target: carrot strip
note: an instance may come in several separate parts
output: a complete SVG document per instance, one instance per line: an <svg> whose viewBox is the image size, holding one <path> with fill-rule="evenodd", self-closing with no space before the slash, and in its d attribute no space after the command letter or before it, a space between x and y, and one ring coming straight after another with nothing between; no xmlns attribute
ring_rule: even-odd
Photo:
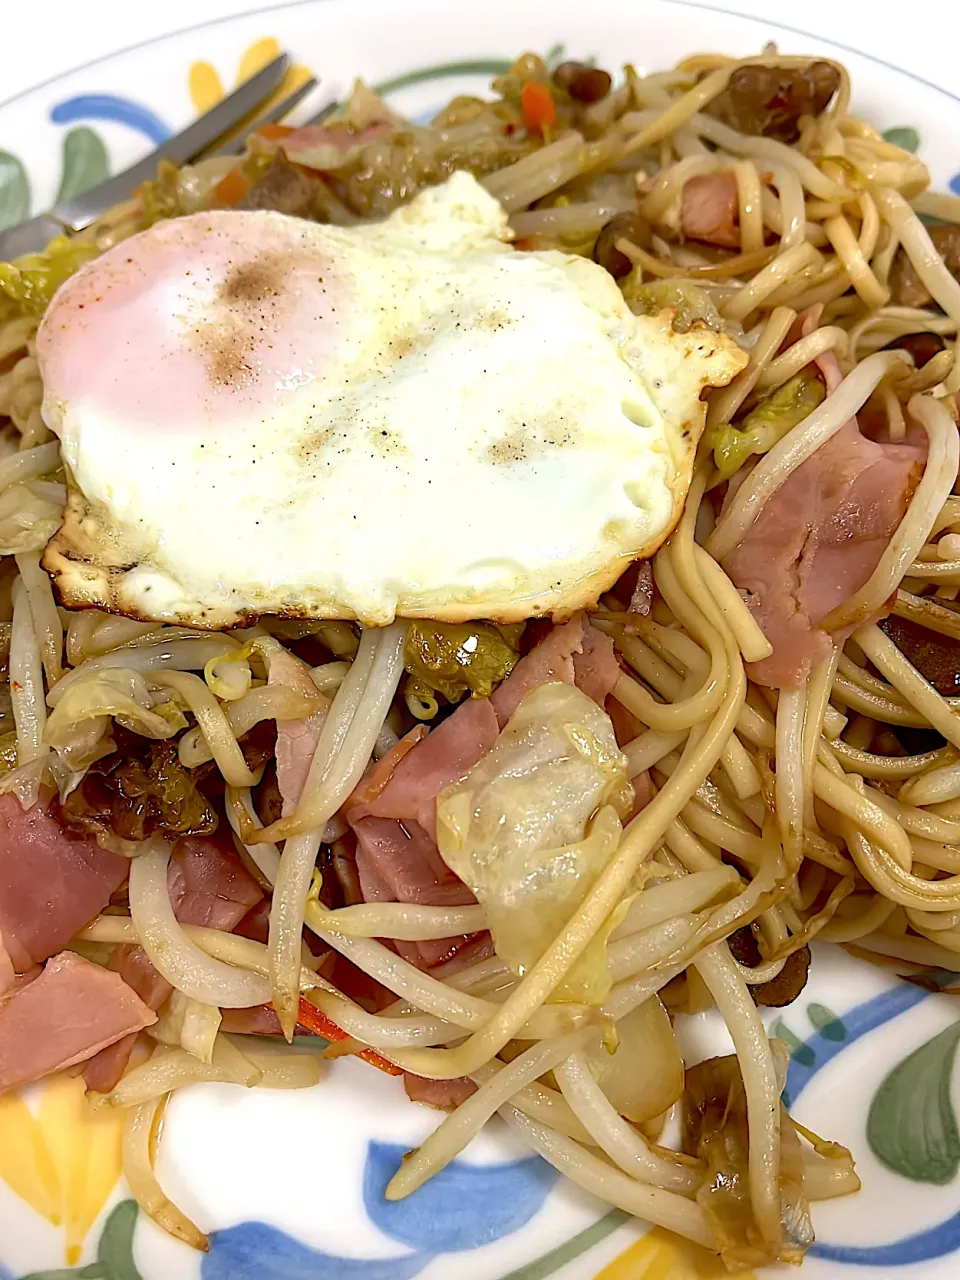
<svg viewBox="0 0 960 1280"><path fill-rule="evenodd" d="M541 133L556 123L556 108L553 97L546 86L537 81L530 80L525 83L521 91L521 107L524 123L527 129Z"/></svg>
<svg viewBox="0 0 960 1280"><path fill-rule="evenodd" d="M297 1023L311 1032L332 1042L343 1041L348 1035L309 1001L300 997ZM360 1051L356 1056L389 1075L398 1076L403 1074L401 1070L370 1047Z"/></svg>
<svg viewBox="0 0 960 1280"><path fill-rule="evenodd" d="M213 189L213 195L217 202L229 205L235 205L249 191L251 183L239 167L228 172Z"/></svg>

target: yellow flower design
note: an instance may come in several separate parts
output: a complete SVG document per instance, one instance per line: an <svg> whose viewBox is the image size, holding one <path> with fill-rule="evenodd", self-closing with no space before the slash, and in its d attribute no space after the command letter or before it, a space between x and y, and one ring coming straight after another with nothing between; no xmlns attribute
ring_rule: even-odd
<svg viewBox="0 0 960 1280"><path fill-rule="evenodd" d="M0 1176L12 1190L54 1226L63 1226L66 1264L75 1266L81 1255L84 1240L111 1193L121 1173L121 1113L106 1105L94 1110L85 1097L84 1081L78 1077L54 1077L43 1086L35 1111L17 1094L0 1097Z"/></svg>
<svg viewBox="0 0 960 1280"><path fill-rule="evenodd" d="M729 1277L729 1271L715 1254L656 1227L615 1259L596 1276L594 1280L719 1280ZM738 1272L738 1280L755 1280L755 1271Z"/></svg>
<svg viewBox="0 0 960 1280"><path fill-rule="evenodd" d="M208 111L226 95L220 75L211 63L204 61L195 61L189 69L189 90L192 102L198 114ZM278 41L272 37L266 37L252 43L241 57L236 76L236 85L241 84L279 55L280 49ZM301 64L289 67L281 84L270 98L258 107L257 115L263 113L282 100L308 80L311 74L308 68Z"/></svg>

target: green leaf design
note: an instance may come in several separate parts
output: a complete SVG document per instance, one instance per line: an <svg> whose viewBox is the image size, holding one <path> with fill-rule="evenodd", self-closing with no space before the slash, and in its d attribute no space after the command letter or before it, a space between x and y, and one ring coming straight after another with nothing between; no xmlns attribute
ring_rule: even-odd
<svg viewBox="0 0 960 1280"><path fill-rule="evenodd" d="M383 96L417 84L448 77L473 74L495 76L505 74L511 65L510 59L477 59L438 64L408 72L374 85L373 90L376 94Z"/></svg>
<svg viewBox="0 0 960 1280"><path fill-rule="evenodd" d="M918 132L913 126L900 126L887 130L883 135L884 140L914 154L918 149L920 144L920 137Z"/></svg>
<svg viewBox="0 0 960 1280"><path fill-rule="evenodd" d="M630 1219L630 1215L619 1209L614 1209L605 1216L548 1253L504 1276L501 1280L543 1280L597 1244Z"/></svg>
<svg viewBox="0 0 960 1280"><path fill-rule="evenodd" d="M779 1017L771 1027L771 1037L780 1039L786 1046L791 1057L804 1066L811 1067L815 1061L815 1053L802 1042L786 1025Z"/></svg>
<svg viewBox="0 0 960 1280"><path fill-rule="evenodd" d="M867 1120L867 1138L872 1151L885 1166L911 1180L941 1185L951 1182L960 1168L960 1135L950 1096L951 1075L960 1037L960 1023L958 1021L903 1060L883 1081L872 1102Z"/></svg>
<svg viewBox="0 0 960 1280"><path fill-rule="evenodd" d="M826 1039L839 1042L846 1038L846 1029L840 1018L827 1007L818 1003L811 1003L807 1009L807 1014L811 1023Z"/></svg>
<svg viewBox="0 0 960 1280"><path fill-rule="evenodd" d="M133 1258L133 1237L138 1214L138 1206L134 1200L129 1199L119 1203L112 1211L103 1227L98 1246L98 1260L104 1280L142 1280Z"/></svg>
<svg viewBox="0 0 960 1280"><path fill-rule="evenodd" d="M30 185L24 165L17 157L7 151L0 151L0 230L22 221L28 217L30 212Z"/></svg>
<svg viewBox="0 0 960 1280"><path fill-rule="evenodd" d="M56 1269L32 1273L21 1278L23 1280L103 1280L103 1273L98 1262L81 1268Z"/></svg>
<svg viewBox="0 0 960 1280"><path fill-rule="evenodd" d="M97 132L86 126L79 126L67 132L63 140L61 179L56 202L69 200L103 181L109 174L109 163L105 145Z"/></svg>

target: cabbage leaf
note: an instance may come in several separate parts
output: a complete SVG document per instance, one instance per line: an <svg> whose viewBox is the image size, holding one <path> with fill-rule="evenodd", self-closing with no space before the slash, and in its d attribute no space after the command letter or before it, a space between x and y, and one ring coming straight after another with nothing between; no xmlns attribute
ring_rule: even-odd
<svg viewBox="0 0 960 1280"><path fill-rule="evenodd" d="M461 781L441 792L437 807L438 845L447 864L472 890L484 906L496 951L517 974L525 975L568 922L619 845L622 819L632 801L626 760L617 745L611 721L601 707L574 686L548 682L527 694L487 755ZM606 957L606 938L619 919L617 912L592 941L555 993L554 999L600 1003L611 986Z"/></svg>

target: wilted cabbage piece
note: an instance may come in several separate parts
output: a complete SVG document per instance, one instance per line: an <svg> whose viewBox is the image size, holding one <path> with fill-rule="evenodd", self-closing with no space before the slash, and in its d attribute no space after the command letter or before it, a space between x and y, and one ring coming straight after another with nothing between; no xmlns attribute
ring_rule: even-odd
<svg viewBox="0 0 960 1280"><path fill-rule="evenodd" d="M693 324L699 322L719 331L722 327L720 315L708 293L689 280L679 279L660 280L643 283L641 271L634 270L620 285L627 302L634 314L656 315L665 309L675 309L673 328L678 332L687 332Z"/></svg>
<svg viewBox="0 0 960 1280"><path fill-rule="evenodd" d="M450 702L457 702L468 693L475 697L487 697L512 669L518 658L517 651L501 631L491 624L477 623L456 624L431 621L413 621L409 626L404 652L405 666L418 693L429 691L440 693Z"/></svg>
<svg viewBox="0 0 960 1280"><path fill-rule="evenodd" d="M679 1100L684 1090L684 1067L668 1015L658 996L654 995L616 1022L617 1046L612 1053L599 1041L585 1053L591 1073L617 1111L633 1123L641 1124L663 1114Z"/></svg>
<svg viewBox="0 0 960 1280"><path fill-rule="evenodd" d="M782 1231L780 1241L774 1246L763 1240L753 1214L749 1185L746 1095L738 1059L734 1055L706 1060L687 1070L684 1120L683 1151L704 1161L707 1171L696 1198L712 1229L722 1257L732 1270L776 1262L800 1263L815 1238L804 1190L804 1168L799 1136L785 1108L781 1105L781 1153L780 1182Z"/></svg>
<svg viewBox="0 0 960 1280"><path fill-rule="evenodd" d="M142 840L154 834L171 836L211 834L218 826L217 814L197 783L198 770L189 770L180 765L176 743L169 741L147 743L121 731L117 732L119 750L106 758L95 761L77 788L61 804L61 818L69 827L109 838L113 835L129 840Z"/></svg>
<svg viewBox="0 0 960 1280"><path fill-rule="evenodd" d="M65 236L55 236L43 252L20 257L12 262L0 263L0 290L5 297L0 300L0 316L6 318L18 314L38 316L42 314L59 286L79 268L98 254L96 245L70 239Z"/></svg>
<svg viewBox="0 0 960 1280"><path fill-rule="evenodd" d="M621 819L633 799L624 755L618 749L611 720L599 706L574 686L551 682L533 689L522 701L490 752L459 782L441 792L437 807L438 845L447 865L471 888L485 908L496 951L519 975L527 972L563 928L617 848L621 834ZM610 989L606 957L606 930L593 940L555 995L559 999L600 1002Z"/></svg>
<svg viewBox="0 0 960 1280"><path fill-rule="evenodd" d="M730 479L750 456L767 452L795 426L802 421L822 403L826 394L824 383L815 376L801 372L763 400L737 425L721 425L711 431L707 439L714 452L714 459L722 480Z"/></svg>

